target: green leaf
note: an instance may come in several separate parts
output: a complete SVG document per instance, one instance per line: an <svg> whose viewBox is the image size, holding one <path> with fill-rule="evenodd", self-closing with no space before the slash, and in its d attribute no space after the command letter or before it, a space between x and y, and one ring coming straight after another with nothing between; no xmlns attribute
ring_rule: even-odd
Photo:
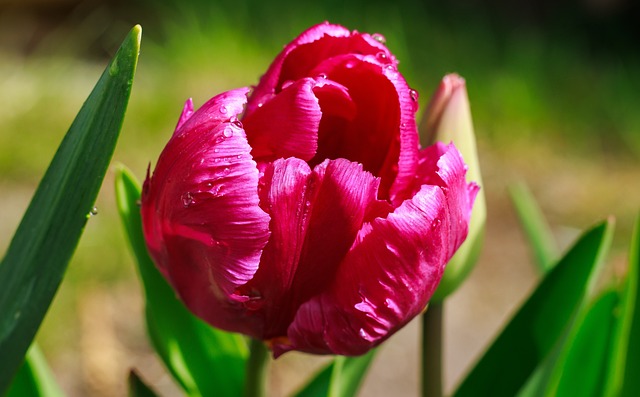
<svg viewBox="0 0 640 397"><path fill-rule="evenodd" d="M523 182L509 186L509 190L512 201L521 224L532 249L535 263L538 267L540 272L544 274L552 268L558 256L558 247L549 226L544 217L535 199L527 187Z"/></svg>
<svg viewBox="0 0 640 397"><path fill-rule="evenodd" d="M627 397L640 395L640 345L640 295L637 290L640 282L640 216L637 217L631 243L627 276L622 292L620 310L620 319L615 333L614 344L612 351L611 364L608 376L608 382L605 395Z"/></svg>
<svg viewBox="0 0 640 397"><path fill-rule="evenodd" d="M44 356L35 342L29 349L25 360L12 382L5 397L62 397L65 395L58 385L48 365Z"/></svg>
<svg viewBox="0 0 640 397"><path fill-rule="evenodd" d="M145 291L147 328L154 347L175 379L189 396L241 396L244 386L246 361L248 354L247 342L241 335L224 332L211 327L195 316L176 297L175 293L153 263L147 252L143 234L139 208L140 190L139 184L127 169L119 167L116 177L116 187L117 203L126 234L136 260L142 283Z"/></svg>
<svg viewBox="0 0 640 397"><path fill-rule="evenodd" d="M615 290L607 290L592 305L589 309L584 311L582 320L576 322L564 346L564 352L556 364L554 374L547 388L547 396L569 397L576 396L601 396L603 388L609 353L611 345L611 337L615 322L614 311L619 301L619 293Z"/></svg>
<svg viewBox="0 0 640 397"><path fill-rule="evenodd" d="M157 395L138 375L135 370L131 370L129 374L128 384L129 386L129 397L157 397Z"/></svg>
<svg viewBox="0 0 640 397"><path fill-rule="evenodd" d="M328 365L318 372L308 384L295 394L296 397L348 397L355 396L371 364L376 353L377 349L373 349L362 356L352 357L338 356Z"/></svg>
<svg viewBox="0 0 640 397"><path fill-rule="evenodd" d="M567 328L586 294L591 287L595 274L599 273L602 260L610 246L612 237L612 222L604 222L585 233L573 247L546 276L461 384L454 395L459 397L485 395L495 397L515 395L549 353Z"/></svg>
<svg viewBox="0 0 640 397"><path fill-rule="evenodd" d="M65 136L37 189L0 266L0 358L0 395L8 387L37 331L59 285L92 209L119 135L128 101L139 52L141 28L137 25L131 31L102 75Z"/></svg>

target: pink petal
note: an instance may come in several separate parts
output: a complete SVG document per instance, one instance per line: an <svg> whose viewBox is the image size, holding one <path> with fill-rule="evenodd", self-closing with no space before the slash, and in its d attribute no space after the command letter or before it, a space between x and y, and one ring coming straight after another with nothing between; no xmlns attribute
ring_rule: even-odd
<svg viewBox="0 0 640 397"><path fill-rule="evenodd" d="M316 353L326 353L350 355L361 354L377 345L423 310L441 278L446 261L449 219L443 190L434 186L425 186L411 199L406 201L385 219L378 218L367 224L360 230L352 247L341 264L329 288L302 305L288 331L288 343L280 341L273 346L276 356L292 349Z"/></svg>
<svg viewBox="0 0 640 397"><path fill-rule="evenodd" d="M356 109L355 117L347 123L342 122L338 124L321 123L318 140L318 151L311 164L316 164L327 158L345 158L364 164L364 169L381 178L380 199L391 198L397 206L407 196L400 198L397 192L406 190L413 179L417 165L418 137L415 116L417 105L412 98L412 93L405 81L395 68L378 61L378 56L343 55L334 57L318 65L314 72L325 71L327 78L346 87Z"/></svg>
<svg viewBox="0 0 640 397"><path fill-rule="evenodd" d="M268 161L281 157L296 157L307 160L315 155L317 147L317 134L322 114L318 100L312 89L317 85L313 79L303 79L297 81L286 88L261 107L245 117L242 121L252 148L252 156L259 161Z"/></svg>
<svg viewBox="0 0 640 397"><path fill-rule="evenodd" d="M460 154L453 144L446 145L442 143L437 143L424 149L420 153L420 162L416 178L414 182L414 189L419 189L421 185L428 184L442 187L446 196L447 209L451 218L451 230L449 234L450 240L447 253L447 261L451 257L466 238L474 200L479 190L479 186L474 183L467 184L465 177L467 168Z"/></svg>
<svg viewBox="0 0 640 397"><path fill-rule="evenodd" d="M247 114L251 113L263 103L267 101L280 90L285 82L292 81L305 77L317 77L309 73L317 64L326 59L338 55L351 53L370 54L384 53L391 62L397 63L394 57L383 44L377 41L369 35L350 31L342 26L330 24L326 22L311 27L301 34L284 48L271 65L252 94L247 107Z"/></svg>
<svg viewBox="0 0 640 397"><path fill-rule="evenodd" d="M368 173L363 171L360 165L342 159L321 163L311 172L306 164L298 159L291 158L286 160L277 160L265 173L265 187L262 205L270 211L272 234L263 255L260 267L254 279L240 289L239 294L248 297L259 296L264 299L259 307L265 317L269 328L265 330L264 338L272 338L284 335L299 305L324 289L330 283L339 264L351 246L369 208L376 200L378 180Z"/></svg>
<svg viewBox="0 0 640 397"><path fill-rule="evenodd" d="M177 124L175 131L178 131L183 124L189 119L194 112L193 102L191 98L189 98L185 103L184 107Z"/></svg>
<svg viewBox="0 0 640 397"><path fill-rule="evenodd" d="M185 304L195 313L209 322L226 329L252 333L251 319L243 320L243 307L228 298L237 288L251 279L257 270L260 258L269 236L269 216L259 207L258 188L258 171L250 153L251 149L241 128L235 118L242 109L246 99L245 90L236 90L219 95L208 102L188 119L174 135L161 155L152 177L146 181L142 199L142 212L144 232L150 252L159 268L178 292Z"/></svg>

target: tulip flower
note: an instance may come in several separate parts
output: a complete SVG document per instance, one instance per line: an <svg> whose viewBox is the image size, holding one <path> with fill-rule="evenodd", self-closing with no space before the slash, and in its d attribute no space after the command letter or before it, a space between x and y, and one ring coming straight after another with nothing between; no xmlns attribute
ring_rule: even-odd
<svg viewBox="0 0 640 397"><path fill-rule="evenodd" d="M468 166L467 179L482 187L480 168L478 160L475 138L465 80L456 74L449 74L443 78L441 83L432 98L425 112L420 128L430 144L437 142L453 142L460 151ZM441 301L458 287L470 272L475 264L482 245L486 215L486 207L484 194L481 190L476 198L471 218L468 237L448 264L440 284L433 297L434 300Z"/></svg>
<svg viewBox="0 0 640 397"><path fill-rule="evenodd" d="M276 356L291 350L322 354L360 355L382 342L424 309L440 280L446 264L466 237L471 210L478 186L465 180L466 165L455 146L439 143L421 150L415 118L417 96L397 69L397 62L380 35L368 35L323 22L302 33L280 53L252 92L245 87L218 94L194 112L192 101L187 102L175 130L143 188L141 209L146 243L157 266L189 309L213 326L267 341Z"/></svg>

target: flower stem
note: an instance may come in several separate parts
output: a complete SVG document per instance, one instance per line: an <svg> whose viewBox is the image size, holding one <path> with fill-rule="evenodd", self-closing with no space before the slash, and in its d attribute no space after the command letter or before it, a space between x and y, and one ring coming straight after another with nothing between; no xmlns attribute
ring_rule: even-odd
<svg viewBox="0 0 640 397"><path fill-rule="evenodd" d="M252 338L250 342L250 351L246 369L246 377L244 397L266 397L266 385L267 371L269 359L269 351L262 341Z"/></svg>
<svg viewBox="0 0 640 397"><path fill-rule="evenodd" d="M422 375L421 379L422 397L443 397L442 384L442 379L443 375L442 366L442 338L443 302L431 302L426 312L422 317Z"/></svg>

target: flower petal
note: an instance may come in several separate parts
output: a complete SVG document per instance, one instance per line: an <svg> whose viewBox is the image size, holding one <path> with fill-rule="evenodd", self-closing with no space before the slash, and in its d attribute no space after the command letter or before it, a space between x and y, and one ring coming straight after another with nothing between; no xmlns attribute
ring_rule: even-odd
<svg viewBox="0 0 640 397"><path fill-rule="evenodd" d="M292 159L278 160L265 171L265 187L263 191L263 207L268 209L272 221L270 227L272 234L263 254L259 270L253 280L239 290L239 294L256 303L254 297L259 296L262 300L255 308L261 310L268 325L263 337L270 338L286 335L286 331L299 305L306 301L329 285L340 262L351 246L368 210L376 201L378 179L363 171L361 165L342 159L325 162L319 165L311 172L306 163L298 159Z"/></svg>
<svg viewBox="0 0 640 397"><path fill-rule="evenodd" d="M269 216L259 207L258 188L258 171L250 153L251 149L235 117L242 109L246 98L244 89L227 92L213 98L191 116L176 132L161 155L153 175L145 183L142 199L143 228L150 252L159 268L178 292L187 306L198 315L213 324L227 329L250 333L251 327L242 320L242 307L228 298L236 288L251 279L257 270L260 257L268 239Z"/></svg>
<svg viewBox="0 0 640 397"><path fill-rule="evenodd" d="M316 84L312 78L297 80L255 111L245 117L242 121L252 148L252 155L258 161L270 161L276 158L296 157L307 160L315 155L317 147L317 134L322 114L318 100L313 91Z"/></svg>
<svg viewBox="0 0 640 397"><path fill-rule="evenodd" d="M349 54L334 57L319 64L312 73L323 71L329 79L346 87L356 109L355 115L348 124L337 124L321 123L318 139L318 151L311 164L317 164L327 158L345 158L364 164L364 169L381 178L380 199L391 199L397 205L407 197L400 198L398 192L406 190L412 181L417 167L418 136L415 118L417 104L412 98L412 93L404 79L386 59L380 61L378 56L365 56ZM375 92L370 88L376 87Z"/></svg>
<svg viewBox="0 0 640 397"><path fill-rule="evenodd" d="M419 189L421 185L428 184L440 186L445 191L447 208L452 221L449 235L450 241L448 246L447 261L466 238L472 209L475 198L479 190L479 186L474 183L467 183L465 177L467 168L459 152L453 144L446 145L442 143L437 143L424 149L420 153L420 159L418 171L414 184L414 189Z"/></svg>
<svg viewBox="0 0 640 397"><path fill-rule="evenodd" d="M262 104L271 99L273 95L279 92L285 82L292 81L305 77L317 77L309 73L317 64L326 59L338 55L350 53L373 54L384 53L391 62L398 63L393 56L384 45L369 35L350 31L342 26L334 25L324 22L308 29L287 45L276 58L255 89L249 100L247 107L247 114L251 113Z"/></svg>
<svg viewBox="0 0 640 397"><path fill-rule="evenodd" d="M439 281L444 270L446 259L449 220L444 193L441 188L434 186L424 186L412 199L406 201L385 219L378 218L367 224L360 230L352 247L337 271L330 287L301 306L288 330L288 343L275 343L273 347L276 356L293 349L316 353L327 353L349 355L359 355L377 345L423 310Z"/></svg>

